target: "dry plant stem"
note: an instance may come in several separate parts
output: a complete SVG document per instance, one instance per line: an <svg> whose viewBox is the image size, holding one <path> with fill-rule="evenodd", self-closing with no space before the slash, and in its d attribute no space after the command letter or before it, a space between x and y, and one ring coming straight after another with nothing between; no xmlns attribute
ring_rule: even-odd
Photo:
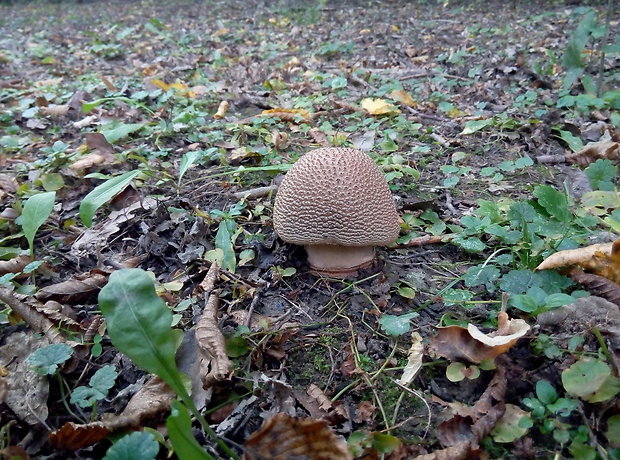
<svg viewBox="0 0 620 460"><path fill-rule="evenodd" d="M403 390L412 394L421 400L426 406L428 415L427 424L424 435L421 438L425 438L427 434L431 424L432 415L430 406L424 397L420 393L401 384L397 380L392 379L393 383L397 386Z"/></svg>
<svg viewBox="0 0 620 460"><path fill-rule="evenodd" d="M254 199L264 197L278 190L278 186L274 184L274 185L259 187L238 192L233 193L233 197L237 199L243 199L241 198L250 199Z"/></svg>
<svg viewBox="0 0 620 460"><path fill-rule="evenodd" d="M441 243L448 242L453 238L457 236L456 234L446 234L444 235L426 235L421 237L415 238L406 243L397 245L394 247L399 248L409 247L422 246L432 244L437 244Z"/></svg>
<svg viewBox="0 0 620 460"><path fill-rule="evenodd" d="M45 316L26 304L20 301L16 296L14 292L6 288L0 288L0 301L6 304L23 319L29 324L32 329L45 335L51 343L65 343L66 340L55 327L54 323Z"/></svg>
<svg viewBox="0 0 620 460"><path fill-rule="evenodd" d="M606 17L605 22L605 35L600 41L599 52L600 56L598 74L596 87L597 93L597 97L601 97L602 91L604 70L605 64L605 53L604 49L609 39L610 29L610 24L613 7L614 0L608 0L607 7Z"/></svg>

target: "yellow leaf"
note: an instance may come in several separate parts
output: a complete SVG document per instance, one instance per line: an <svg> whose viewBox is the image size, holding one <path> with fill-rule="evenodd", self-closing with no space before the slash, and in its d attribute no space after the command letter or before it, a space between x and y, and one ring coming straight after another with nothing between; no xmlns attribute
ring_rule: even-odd
<svg viewBox="0 0 620 460"><path fill-rule="evenodd" d="M295 117L299 115L305 120L311 119L310 114L307 110L303 109L274 108L272 109L261 111L261 115L271 116L280 118L284 121L288 121L290 122L294 121Z"/></svg>
<svg viewBox="0 0 620 460"><path fill-rule="evenodd" d="M170 87L170 85L159 79L151 79L150 82L150 84L163 90L164 91L168 91L168 90Z"/></svg>
<svg viewBox="0 0 620 460"><path fill-rule="evenodd" d="M401 90L395 90L388 94L393 99L403 104L411 107L415 107L417 105L415 101L411 95L407 91Z"/></svg>
<svg viewBox="0 0 620 460"><path fill-rule="evenodd" d="M401 112L398 108L392 104L382 99L377 98L375 99L370 98L366 98L361 101L361 107L366 110L369 114L374 115L396 114Z"/></svg>

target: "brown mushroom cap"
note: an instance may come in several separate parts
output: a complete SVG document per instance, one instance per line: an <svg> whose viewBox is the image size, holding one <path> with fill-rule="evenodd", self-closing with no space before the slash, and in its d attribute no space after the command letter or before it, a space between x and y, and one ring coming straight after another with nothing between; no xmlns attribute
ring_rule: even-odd
<svg viewBox="0 0 620 460"><path fill-rule="evenodd" d="M306 246L311 257L311 246L319 246L324 253L326 246L357 247L354 253L366 262L374 257L373 246L388 244L395 240L399 232L399 218L389 188L381 171L365 153L351 148L321 148L308 153L298 160L288 172L278 190L273 211L274 228L283 241ZM313 261L310 256L310 265L322 272L321 262ZM333 263L328 261L328 271L334 268L338 270L352 267L333 267ZM341 265L351 264L346 261L342 261ZM368 247L369 251L362 248Z"/></svg>

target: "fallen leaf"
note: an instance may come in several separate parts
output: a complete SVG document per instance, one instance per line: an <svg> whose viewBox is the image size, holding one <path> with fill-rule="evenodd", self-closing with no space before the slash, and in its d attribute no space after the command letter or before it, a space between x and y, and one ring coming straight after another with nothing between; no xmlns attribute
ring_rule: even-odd
<svg viewBox="0 0 620 460"><path fill-rule="evenodd" d="M597 244L581 248L570 250L560 251L550 256L546 259L536 268L536 270L557 268L572 265L577 265L589 272L603 277L620 284L620 238L613 243Z"/></svg>
<svg viewBox="0 0 620 460"><path fill-rule="evenodd" d="M451 326L438 328L438 333L431 340L430 347L437 355L442 356L452 361L465 360L478 364L487 359L491 359L506 352L522 337L530 330L529 326L523 319L509 319L505 312L499 312L498 317L498 330L486 335L471 323L466 329L460 326Z"/></svg>
<svg viewBox="0 0 620 460"><path fill-rule="evenodd" d="M22 254L11 259L4 261L0 261L0 275L3 275L9 273L17 274L21 273L26 266L32 261L32 257Z"/></svg>
<svg viewBox="0 0 620 460"><path fill-rule="evenodd" d="M580 270L575 269L570 271L569 275L573 280L579 283L588 290L591 294L605 299L619 306L620 308L620 285L604 277L598 275L586 273Z"/></svg>
<svg viewBox="0 0 620 460"><path fill-rule="evenodd" d="M353 460L344 440L336 436L324 421L308 418L298 418L283 414L276 414L266 421L261 428L252 434L244 445L245 449L244 460L289 460L294 459L317 460Z"/></svg>
<svg viewBox="0 0 620 460"><path fill-rule="evenodd" d="M66 104L62 105L51 104L51 105L44 107L40 107L39 111L42 115L56 117L60 117L66 115L70 109L70 106Z"/></svg>
<svg viewBox="0 0 620 460"><path fill-rule="evenodd" d="M230 105L228 101L221 101L218 108L217 112L213 115L214 119L223 119Z"/></svg>
<svg viewBox="0 0 620 460"><path fill-rule="evenodd" d="M377 98L374 99L370 98L366 98L361 101L361 107L370 114L375 115L397 114L401 112L396 106L390 103L385 100Z"/></svg>
<svg viewBox="0 0 620 460"><path fill-rule="evenodd" d="M3 378L7 391L3 401L17 416L21 420L30 425L36 425L46 420L48 416L47 402L49 394L49 386L47 376L39 374L33 370L26 360L32 352L48 344L47 341L35 336L33 332L16 332L7 336L5 342L0 348L0 361L8 373Z"/></svg>
<svg viewBox="0 0 620 460"><path fill-rule="evenodd" d="M260 113L261 116L269 116L279 118L284 121L289 122L295 122L301 117L304 121L311 120L311 115L307 110L303 109L272 108L274 109L265 110Z"/></svg>
<svg viewBox="0 0 620 460"><path fill-rule="evenodd" d="M424 347L421 335L415 331L412 335L412 343L408 353L407 360L408 360L402 375L398 382L402 385L407 386L415 377L419 371L422 365L422 361L424 353Z"/></svg>
<svg viewBox="0 0 620 460"><path fill-rule="evenodd" d="M113 164L116 160L113 146L109 143L104 135L100 133L86 133L84 136L87 146L94 151L76 161L71 165L71 169L75 171L82 171L97 166Z"/></svg>
<svg viewBox="0 0 620 460"><path fill-rule="evenodd" d="M95 444L114 432L140 427L161 414L169 411L173 400L176 396L166 383L158 377L152 377L130 400L123 412L119 415L107 413L103 415L102 420L85 424L79 424L71 422L65 423L61 428L50 433L49 437L52 445L59 449L75 450Z"/></svg>
<svg viewBox="0 0 620 460"><path fill-rule="evenodd" d="M504 443L509 443L527 434L528 428L523 428L518 425L521 419L529 414L529 412L523 410L519 407L512 404L505 404L505 411L503 415L491 432L491 435L495 442Z"/></svg>
<svg viewBox="0 0 620 460"><path fill-rule="evenodd" d="M92 271L78 275L68 280L41 288L36 294L36 298L43 301L52 299L65 303L77 303L96 295L99 291L107 282L108 276L99 272Z"/></svg>
<svg viewBox="0 0 620 460"><path fill-rule="evenodd" d="M603 141L599 142L592 142L587 144L579 151L573 154L567 154L566 158L569 162L578 164L581 166L586 166L594 162L598 159L620 160L620 143L611 141Z"/></svg>
<svg viewBox="0 0 620 460"><path fill-rule="evenodd" d="M389 97L405 105L410 107L414 107L417 105L411 94L406 91L402 90L395 90L389 93Z"/></svg>
<svg viewBox="0 0 620 460"><path fill-rule="evenodd" d="M201 316L196 326L196 339L198 343L199 349L202 354L202 364L203 388L208 388L216 382L229 379L232 373L233 368L233 364L228 357L226 350L226 343L225 338L218 326L217 315L217 311L219 304L219 292L214 289L215 283L219 275L219 268L216 262L212 262L207 274L200 286L204 293L205 305Z"/></svg>

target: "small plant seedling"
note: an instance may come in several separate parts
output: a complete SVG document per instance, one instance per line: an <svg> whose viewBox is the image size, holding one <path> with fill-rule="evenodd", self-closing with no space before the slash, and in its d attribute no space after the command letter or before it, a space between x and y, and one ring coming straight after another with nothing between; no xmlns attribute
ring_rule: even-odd
<svg viewBox="0 0 620 460"><path fill-rule="evenodd" d="M107 397L108 392L114 385L118 373L113 365L106 365L99 369L91 378L88 386L79 386L74 389L71 395L71 403L75 404L83 408L90 407L94 407L97 402Z"/></svg>
<svg viewBox="0 0 620 460"><path fill-rule="evenodd" d="M50 344L35 351L26 359L36 372L42 375L52 375L56 374L58 367L66 362L72 355L73 351L72 347L64 343L59 343L55 344Z"/></svg>
<svg viewBox="0 0 620 460"><path fill-rule="evenodd" d="M39 228L47 219L52 212L55 200L55 192L45 192L30 197L24 204L21 219L21 223L24 234L28 242L31 256L34 256L34 238Z"/></svg>

